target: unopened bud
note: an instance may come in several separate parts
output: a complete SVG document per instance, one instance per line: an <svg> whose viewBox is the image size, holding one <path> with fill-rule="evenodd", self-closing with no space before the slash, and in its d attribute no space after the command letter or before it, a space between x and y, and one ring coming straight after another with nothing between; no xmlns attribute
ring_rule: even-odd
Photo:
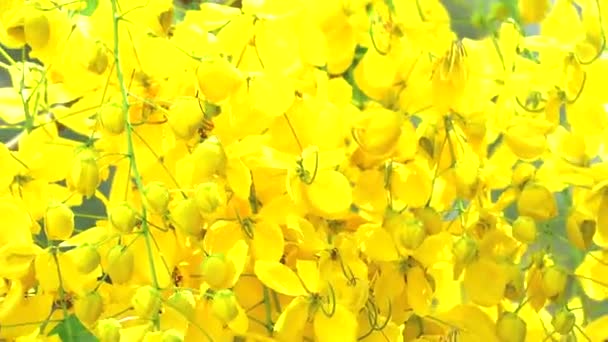
<svg viewBox="0 0 608 342"><path fill-rule="evenodd" d="M105 271L110 277L112 283L123 284L130 280L132 276L134 268L134 256L132 251L123 245L115 245L108 251L107 260L107 267Z"/></svg>
<svg viewBox="0 0 608 342"><path fill-rule="evenodd" d="M66 204L59 202L53 201L48 206L44 216L44 220L45 232L49 240L66 240L71 236L74 230L74 213Z"/></svg>
<svg viewBox="0 0 608 342"><path fill-rule="evenodd" d="M101 315L103 307L103 301L101 295L97 292L91 292L87 294L76 299L74 303L74 311L79 320L87 325L91 325L96 322Z"/></svg>
<svg viewBox="0 0 608 342"><path fill-rule="evenodd" d="M188 198L184 199L180 199L170 211L171 219L175 227L187 235L199 235L202 231L204 222L194 199Z"/></svg>
<svg viewBox="0 0 608 342"><path fill-rule="evenodd" d="M524 342L526 338L527 330L527 326L526 322L515 313L511 312L506 312L499 318L496 324L496 330L498 338L502 342Z"/></svg>
<svg viewBox="0 0 608 342"><path fill-rule="evenodd" d="M130 205L126 202L122 202L113 206L109 210L109 220L114 228L118 230L122 233L130 233L133 229L137 223L137 218L136 213Z"/></svg>
<svg viewBox="0 0 608 342"><path fill-rule="evenodd" d="M122 108L119 104L115 103L110 103L101 107L98 117L99 122L104 131L111 135L118 135L125 131L126 123L126 118Z"/></svg>
<svg viewBox="0 0 608 342"><path fill-rule="evenodd" d="M196 189L195 198L196 203L199 209L203 213L210 214L216 211L216 209L225 204L226 200L224 191L217 183L213 182L206 182L198 185Z"/></svg>
<svg viewBox="0 0 608 342"><path fill-rule="evenodd" d="M70 256L78 271L84 274L88 274L94 270L99 266L100 262L100 256L98 252L96 247L87 243L85 243L68 252Z"/></svg>
<svg viewBox="0 0 608 342"><path fill-rule="evenodd" d="M136 314L140 317L146 319L152 319L158 314L161 307L162 302L159 290L149 285L145 285L138 288L132 298L131 303Z"/></svg>
<svg viewBox="0 0 608 342"><path fill-rule="evenodd" d="M99 169L97 162L96 162L94 154L91 150L86 149L79 152L74 159L67 179L66 179L70 188L78 192L88 198L92 197L94 195L100 180Z"/></svg>
<svg viewBox="0 0 608 342"><path fill-rule="evenodd" d="M238 305L236 297L233 291L228 289L224 289L216 292L213 297L212 304L211 308L214 315L223 322L226 323L230 322L235 319L238 315Z"/></svg>
<svg viewBox="0 0 608 342"><path fill-rule="evenodd" d="M143 191L144 197L144 204L148 210L154 213L163 215L162 214L166 213L170 199L170 195L168 189L163 183L159 182L151 182L145 186Z"/></svg>
<svg viewBox="0 0 608 342"><path fill-rule="evenodd" d="M120 342L120 334L121 324L117 319L113 318L109 318L107 319L99 320L96 327L95 331L96 335L99 339L100 342Z"/></svg>

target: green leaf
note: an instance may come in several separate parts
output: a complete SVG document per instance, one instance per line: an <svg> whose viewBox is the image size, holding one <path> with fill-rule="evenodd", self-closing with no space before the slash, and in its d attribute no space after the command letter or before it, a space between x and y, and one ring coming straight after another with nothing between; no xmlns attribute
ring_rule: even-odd
<svg viewBox="0 0 608 342"><path fill-rule="evenodd" d="M99 0L82 0L86 2L86 7L79 12L79 14L86 16L91 16L97 8L99 3Z"/></svg>
<svg viewBox="0 0 608 342"><path fill-rule="evenodd" d="M63 321L56 326L49 332L48 336L59 335L62 341L67 342L77 341L88 342L95 342L99 341L80 321L74 314L72 314L66 317L65 317Z"/></svg>

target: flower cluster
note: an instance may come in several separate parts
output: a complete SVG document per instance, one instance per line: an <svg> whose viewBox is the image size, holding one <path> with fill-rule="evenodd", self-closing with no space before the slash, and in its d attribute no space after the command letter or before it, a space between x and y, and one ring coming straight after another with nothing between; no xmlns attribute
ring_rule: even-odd
<svg viewBox="0 0 608 342"><path fill-rule="evenodd" d="M15 134L0 144L0 339L24 341L416 341L602 341L608 338L608 134L606 41L608 0L536 0L502 1L492 8L491 33L480 39L457 37L450 14L439 0L252 0L196 3L187 8L167 0L11 0L0 3L0 44L24 52L17 62L1 48L13 86L0 89L0 128ZM532 24L540 26L539 35L526 35L523 28ZM104 206L101 216L86 210L91 202Z"/></svg>

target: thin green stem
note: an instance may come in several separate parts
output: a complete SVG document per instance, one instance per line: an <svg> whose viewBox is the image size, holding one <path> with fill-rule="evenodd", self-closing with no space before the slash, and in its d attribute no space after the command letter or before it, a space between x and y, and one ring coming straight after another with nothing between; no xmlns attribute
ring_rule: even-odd
<svg viewBox="0 0 608 342"><path fill-rule="evenodd" d="M58 290L61 304L61 308L63 312L63 317L65 320L68 316L68 308L66 303L65 298L66 293L63 285L62 274L60 269L59 262L57 255L57 251L53 246L50 251L54 260L58 277L59 288ZM69 336L74 336L71 325L66 324L66 328Z"/></svg>
<svg viewBox="0 0 608 342"><path fill-rule="evenodd" d="M134 146L132 133L133 131L129 115L130 104L128 98L128 90L127 90L120 58L119 29L119 22L121 17L118 13L118 0L111 0L113 21L114 55L114 63L116 68L117 78L121 92L123 112L127 126L126 134L128 155L130 159L130 171L132 172L136 186L139 192L143 194L143 185L134 153ZM159 289L159 285L153 258L149 227L147 223L147 211L145 205L142 209L142 230L145 240L149 264L151 268L151 273L154 286ZM155 328L160 329L160 322L157 315L154 320Z"/></svg>

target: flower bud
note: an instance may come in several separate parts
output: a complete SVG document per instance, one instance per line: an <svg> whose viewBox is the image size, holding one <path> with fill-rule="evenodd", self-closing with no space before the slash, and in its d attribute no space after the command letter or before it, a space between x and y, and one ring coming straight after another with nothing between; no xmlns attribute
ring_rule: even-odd
<svg viewBox="0 0 608 342"><path fill-rule="evenodd" d="M66 240L71 236L74 230L74 212L65 204L60 202L54 201L48 204L48 206L44 216L44 222L45 232L49 240Z"/></svg>
<svg viewBox="0 0 608 342"><path fill-rule="evenodd" d="M523 243L528 244L532 243L536 240L537 234L537 228L535 220L530 217L526 216L520 216L512 223L512 234L515 239Z"/></svg>
<svg viewBox="0 0 608 342"><path fill-rule="evenodd" d="M93 153L91 150L86 149L79 152L74 159L67 180L70 189L74 190L88 198L92 197L94 195L100 180L99 169Z"/></svg>
<svg viewBox="0 0 608 342"><path fill-rule="evenodd" d="M100 342L120 342L120 334L121 324L117 319L113 318L109 318L107 319L103 319L98 321L95 331L96 336L98 337Z"/></svg>
<svg viewBox="0 0 608 342"><path fill-rule="evenodd" d="M434 208L430 207L424 207L415 211L416 217L422 222L425 229L428 235L433 235L441 232L443 228L443 224L441 216Z"/></svg>
<svg viewBox="0 0 608 342"><path fill-rule="evenodd" d="M184 340L184 335L179 331L175 329L169 329L165 331L164 331L162 335L161 340L163 342L183 342Z"/></svg>
<svg viewBox="0 0 608 342"><path fill-rule="evenodd" d="M196 75L198 80L199 88L207 101L216 104L226 99L240 87L244 83L244 78L239 69L235 68L231 63L223 59L217 59L210 61L205 61L201 62L196 71Z"/></svg>
<svg viewBox="0 0 608 342"><path fill-rule="evenodd" d="M234 270L234 264L229 260L227 260L223 254L213 254L208 256L202 261L201 268L201 275L210 287L215 289L227 287L229 282L232 277Z"/></svg>
<svg viewBox="0 0 608 342"><path fill-rule="evenodd" d="M101 315L103 307L103 300L101 296L98 292L91 292L76 299L74 303L74 311L79 320L87 325L91 325L96 322Z"/></svg>
<svg viewBox="0 0 608 342"><path fill-rule="evenodd" d="M144 204L148 210L154 213L163 215L162 214L166 213L170 199L170 195L168 190L165 185L161 182L151 182L145 186L143 191L144 197Z"/></svg>
<svg viewBox="0 0 608 342"><path fill-rule="evenodd" d="M177 311L181 314L188 319L192 319L194 317L195 311L196 302L194 296L191 291L185 290L180 289L173 293L167 300L167 305Z"/></svg>
<svg viewBox="0 0 608 342"><path fill-rule="evenodd" d="M405 224L400 233L400 238L401 242L404 247L412 250L418 248L422 243L426 237L426 231L421 221L417 220L411 220Z"/></svg>
<svg viewBox="0 0 608 342"><path fill-rule="evenodd" d="M568 276L564 270L557 266L549 266L543 270L542 277L542 288L545 295L549 298L554 298L562 294L567 286Z"/></svg>
<svg viewBox="0 0 608 342"><path fill-rule="evenodd" d="M478 246L476 241L468 237L464 236L459 239L453 244L452 250L454 257L454 261L465 265L473 261L477 254L478 250Z"/></svg>
<svg viewBox="0 0 608 342"><path fill-rule="evenodd" d="M191 98L187 99L181 99L174 103L170 109L168 115L168 122L173 132L178 139L189 140L195 136L198 128L202 127L204 120L204 115L200 107L199 100L195 98Z"/></svg>
<svg viewBox="0 0 608 342"><path fill-rule="evenodd" d="M526 322L515 313L511 312L506 312L499 318L496 324L496 332L498 337L501 342L524 342L526 338L527 330L527 326Z"/></svg>
<svg viewBox="0 0 608 342"><path fill-rule="evenodd" d="M194 174L197 178L205 180L216 174L223 174L226 167L227 158L224 150L218 138L214 136L212 136L197 145L192 155L194 166Z"/></svg>
<svg viewBox="0 0 608 342"><path fill-rule="evenodd" d="M110 103L101 107L100 111L98 114L98 119L101 125L105 132L111 135L118 135L125 131L126 123L126 118L122 108L119 104L115 103Z"/></svg>
<svg viewBox="0 0 608 342"><path fill-rule="evenodd" d="M391 151L396 145L401 134L403 121L403 117L400 113L380 107L367 109L365 113L366 117L355 124L352 133L355 140L363 151L376 155L382 155Z"/></svg>
<svg viewBox="0 0 608 342"><path fill-rule="evenodd" d="M576 318L574 314L570 311L566 309L560 309L553 317L551 323L555 331L556 332L562 335L568 335L572 330L576 322Z"/></svg>
<svg viewBox="0 0 608 342"><path fill-rule="evenodd" d="M211 309L214 315L224 323L228 323L234 320L238 315L238 303L235 295L233 291L228 289L224 289L216 292L213 297Z"/></svg>
<svg viewBox="0 0 608 342"><path fill-rule="evenodd" d="M100 263L100 256L98 252L96 247L88 243L85 243L68 252L70 256L78 271L84 274L88 274L97 268Z"/></svg>
<svg viewBox="0 0 608 342"><path fill-rule="evenodd" d="M122 245L115 245L108 251L107 260L107 267L105 271L110 277L112 283L123 284L130 280L134 269L134 256L131 250Z"/></svg>
<svg viewBox="0 0 608 342"><path fill-rule="evenodd" d="M160 292L159 290L149 285L145 285L138 288L132 298L131 303L136 314L140 317L144 319L152 319L158 314L161 307L162 302Z"/></svg>
<svg viewBox="0 0 608 342"><path fill-rule="evenodd" d="M196 189L195 197L196 204L198 208L201 213L210 214L216 211L220 207L224 205L226 201L225 194L218 184L214 182L206 182L198 185Z"/></svg>
<svg viewBox="0 0 608 342"><path fill-rule="evenodd" d="M539 184L527 184L520 193L516 203L518 214L524 216L529 216L535 220L544 221L556 217L558 213L557 202L552 192L544 186Z"/></svg>
<svg viewBox="0 0 608 342"><path fill-rule="evenodd" d="M109 208L109 220L113 227L122 233L129 234L137 224L137 219L136 212L132 208L127 202L123 202L115 205Z"/></svg>
<svg viewBox="0 0 608 342"><path fill-rule="evenodd" d="M199 236L202 231L204 223L201 215L194 199L187 198L185 199L180 199L170 211L171 219L175 227L187 235Z"/></svg>
<svg viewBox="0 0 608 342"><path fill-rule="evenodd" d="M23 28L26 42L29 45L35 50L44 48L49 43L51 27L49 20L44 11L34 9L30 9L25 17Z"/></svg>

